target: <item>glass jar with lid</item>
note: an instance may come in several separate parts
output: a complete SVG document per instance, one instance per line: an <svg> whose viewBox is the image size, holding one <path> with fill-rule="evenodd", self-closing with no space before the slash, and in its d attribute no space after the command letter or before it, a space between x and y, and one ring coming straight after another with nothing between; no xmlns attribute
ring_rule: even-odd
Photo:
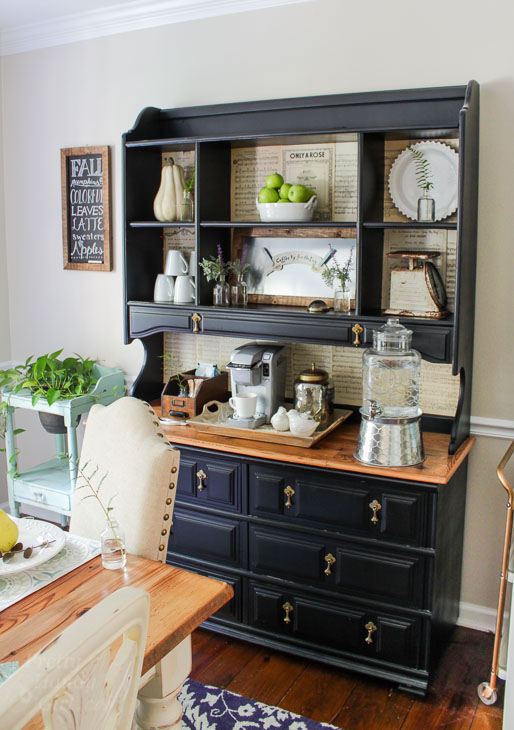
<svg viewBox="0 0 514 730"><path fill-rule="evenodd" d="M363 353L363 396L362 413L373 418L412 418L420 415L419 405L421 366L421 355L415 350L411 349L412 331L401 325L398 318L389 318L386 324L373 331L373 347Z"/></svg>
<svg viewBox="0 0 514 730"><path fill-rule="evenodd" d="M303 414L320 422L321 426L327 426L333 411L334 389L328 372L320 368L317 368L313 362L311 368L300 373L294 383L294 388L295 408L298 412Z"/></svg>

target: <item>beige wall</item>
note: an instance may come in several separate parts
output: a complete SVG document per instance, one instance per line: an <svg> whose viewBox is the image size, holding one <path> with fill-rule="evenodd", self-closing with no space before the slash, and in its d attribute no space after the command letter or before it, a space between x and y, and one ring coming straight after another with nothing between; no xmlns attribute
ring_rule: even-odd
<svg viewBox="0 0 514 730"><path fill-rule="evenodd" d="M0 174L0 363L10 360L10 336L7 270L6 251L5 226L4 193L4 177L3 154L0 154ZM2 112L1 79L2 60L0 60L0 141L2 138Z"/></svg>
<svg viewBox="0 0 514 730"><path fill-rule="evenodd" d="M474 77L482 84L480 197L474 416L512 420L513 400L511 381L514 332L511 303L514 286L512 263L514 160L514 56L511 39L513 12L508 2L491 2L472 12L467 1L432 0L429 5L409 2L348 4L337 0L318 0L314 3L191 22L7 57L2 62L3 149L5 176L6 229L13 359L61 347L104 359L107 364L121 366L128 374L136 374L142 361L142 348L137 342L126 348L122 343L122 320L120 135L132 125L140 109L147 105L165 107L370 90L461 84ZM64 146L111 144L113 155L114 221L114 271L110 273L64 272L62 264L59 150ZM504 504L494 479L494 465L507 442L482 438L472 458L467 521L463 601L494 607L496 600L495 578L500 554Z"/></svg>

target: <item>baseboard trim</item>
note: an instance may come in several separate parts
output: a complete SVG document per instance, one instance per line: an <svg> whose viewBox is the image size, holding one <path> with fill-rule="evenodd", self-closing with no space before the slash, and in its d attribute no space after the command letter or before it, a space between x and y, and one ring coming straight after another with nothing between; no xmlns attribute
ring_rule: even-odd
<svg viewBox="0 0 514 730"><path fill-rule="evenodd" d="M465 602L460 602L460 614L457 623L460 626L486 632L494 633L496 628L496 623L497 609Z"/></svg>

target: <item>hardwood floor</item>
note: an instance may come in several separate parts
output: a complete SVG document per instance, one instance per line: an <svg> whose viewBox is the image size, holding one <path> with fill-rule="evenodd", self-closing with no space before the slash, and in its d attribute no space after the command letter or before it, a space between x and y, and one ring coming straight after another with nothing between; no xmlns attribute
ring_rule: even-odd
<svg viewBox="0 0 514 730"><path fill-rule="evenodd" d="M503 682L499 682L500 696L496 706L484 706L478 698L476 688L479 683L489 678L493 639L492 635L458 627L442 658L429 691L424 699L414 698L388 683L301 659L200 629L193 634L193 670L191 676L194 680L232 691L252 699L280 707L318 721L330 723L345 730L433 730L440 727L446 730L502 730Z"/></svg>

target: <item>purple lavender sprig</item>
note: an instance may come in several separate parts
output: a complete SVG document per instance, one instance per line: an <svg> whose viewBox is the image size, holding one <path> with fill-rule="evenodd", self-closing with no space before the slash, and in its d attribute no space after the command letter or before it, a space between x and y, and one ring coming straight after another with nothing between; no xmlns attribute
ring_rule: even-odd
<svg viewBox="0 0 514 730"><path fill-rule="evenodd" d="M210 259L203 259L199 264L208 282L212 280L218 281L227 275L230 265L231 264L225 264L221 244L217 244L217 257L211 256Z"/></svg>
<svg viewBox="0 0 514 730"><path fill-rule="evenodd" d="M241 257L235 260L228 263L228 268L235 273L237 277L244 275L249 268L249 264L247 262L248 250L248 246L246 242L244 242L242 250Z"/></svg>
<svg viewBox="0 0 514 730"><path fill-rule="evenodd" d="M224 261L222 249L221 244L218 243L217 248L218 257L221 268L225 266Z"/></svg>

